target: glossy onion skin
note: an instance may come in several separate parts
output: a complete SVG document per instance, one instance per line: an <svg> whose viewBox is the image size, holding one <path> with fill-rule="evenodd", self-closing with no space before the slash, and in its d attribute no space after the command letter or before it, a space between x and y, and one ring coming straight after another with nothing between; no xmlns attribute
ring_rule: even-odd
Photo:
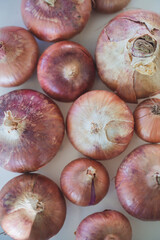
<svg viewBox="0 0 160 240"><path fill-rule="evenodd" d="M0 192L0 223L3 229L8 235L14 239L19 240L46 240L57 234L63 225L66 215L66 206L64 198L61 192L56 183L44 176L39 174L24 174L10 180L2 189Z"/></svg>
<svg viewBox="0 0 160 240"><path fill-rule="evenodd" d="M91 240L103 240L101 239L108 240L131 240L132 238L132 231L131 226L129 221L124 215L117 211L113 210L105 210L105 211L92 214L86 217L79 225L76 232L76 240L86 240L84 239Z"/></svg>
<svg viewBox="0 0 160 240"><path fill-rule="evenodd" d="M63 170L61 174L60 182L61 184L61 188L64 194L69 200L75 204L82 206L87 206L94 205L101 201L104 198L108 191L110 181L109 180L109 176L107 171L104 166L100 163L86 158L80 158L70 162Z"/></svg>
<svg viewBox="0 0 160 240"><path fill-rule="evenodd" d="M119 11L125 7L127 6L127 4L131 1L129 0L93 0L93 4L95 9L98 11L99 11L103 13L113 13Z"/></svg>
<svg viewBox="0 0 160 240"><path fill-rule="evenodd" d="M159 192L160 186L160 145L152 144L147 144L137 148L128 155L124 160L120 166L117 173L116 180L116 188L119 199L122 205L126 211L134 217L143 220L150 220L148 221L160 220L160 207L159 209L160 196Z"/></svg>
<svg viewBox="0 0 160 240"><path fill-rule="evenodd" d="M8 170L16 172L25 172L36 171L41 167L49 162L55 155L59 149L63 139L64 133L64 122L63 117L58 107L53 101L43 94L36 91L30 90L15 90L0 97L0 166Z"/></svg>
<svg viewBox="0 0 160 240"><path fill-rule="evenodd" d="M125 102L118 97L118 96L111 92L100 90L95 90L84 94L75 101L71 107L68 113L67 120L67 131L69 139L73 145L78 151L87 156L94 159L100 160L104 160L113 158L117 156L126 149L132 137L134 128L134 123L133 116L131 112Z"/></svg>
<svg viewBox="0 0 160 240"><path fill-rule="evenodd" d="M3 87L10 87L17 86L23 83L29 79L33 73L35 69L37 63L39 51L38 46L32 34L23 28L14 26L9 26L11 27L6 27L0 28L0 86Z"/></svg>
<svg viewBox="0 0 160 240"><path fill-rule="evenodd" d="M87 91L91 88L94 82L95 76L95 68L94 63L92 57L88 51L84 47L77 43L69 41L62 41L52 45L48 48L45 51L40 58L38 64L38 68L37 72L38 74L38 79L43 90L51 97L57 100L67 102L73 101L77 98L82 94Z"/></svg>
<svg viewBox="0 0 160 240"><path fill-rule="evenodd" d="M153 143L157 143L160 142L160 130L159 132L160 126L160 99L156 98L150 98L152 99L145 100L139 104L136 108L134 112L135 126L135 130L138 136L145 141Z"/></svg>
<svg viewBox="0 0 160 240"><path fill-rule="evenodd" d="M23 19L25 24L29 30L39 38L45 41L55 41L68 39L72 37L82 31L88 20L90 16L91 10L91 0L76 0L78 1L69 0L22 0L21 10ZM50 2L50 4L46 2Z"/></svg>
<svg viewBox="0 0 160 240"><path fill-rule="evenodd" d="M119 14L105 26L99 37L96 48L96 62L100 78L108 87L114 91L124 100L132 103L136 103L137 99L144 98L157 93L160 91L160 83L159 79L160 71L160 15L156 14L156 13L144 10L131 10Z"/></svg>

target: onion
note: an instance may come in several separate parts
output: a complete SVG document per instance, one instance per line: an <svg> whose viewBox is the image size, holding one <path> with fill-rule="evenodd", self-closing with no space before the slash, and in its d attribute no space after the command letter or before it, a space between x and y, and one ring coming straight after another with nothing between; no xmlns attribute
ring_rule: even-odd
<svg viewBox="0 0 160 240"><path fill-rule="evenodd" d="M104 198L108 191L109 185L109 178L108 173L104 166L100 163L86 158L79 158L69 163L63 170L61 174L60 182L61 184L61 188L65 196L72 202L78 205L83 206L94 205L101 201Z"/></svg>
<svg viewBox="0 0 160 240"><path fill-rule="evenodd" d="M0 28L0 86L3 87L10 87L17 86L23 83L30 78L36 66L38 57L38 46L33 36L26 30L20 27L10 26L12 27L6 27Z"/></svg>
<svg viewBox="0 0 160 240"><path fill-rule="evenodd" d="M22 0L21 10L23 19L25 24L29 30L39 38L46 41L54 41L67 39L72 37L82 31L88 20L90 16L91 10L91 0L75 0L77 1L69 0Z"/></svg>
<svg viewBox="0 0 160 240"><path fill-rule="evenodd" d="M160 188L160 145L151 144L147 144L137 148L128 155L122 163L118 170L116 178L116 187L118 196L121 203L124 208L127 212L133 216L142 220L160 220L160 207L159 209L160 196L159 192Z"/></svg>
<svg viewBox="0 0 160 240"><path fill-rule="evenodd" d="M94 82L95 76L95 68L94 63L92 57L86 49L82 46L76 43L69 41L64 41L53 44L45 50L40 59L38 65L38 79L42 88L48 95L57 100L67 102L72 101L91 88Z"/></svg>
<svg viewBox="0 0 160 240"><path fill-rule="evenodd" d="M16 172L24 172L35 171L50 161L55 155L59 149L63 139L64 133L64 123L62 115L57 105L46 96L41 93L31 90L17 90L6 94L0 97L0 166L8 170Z"/></svg>
<svg viewBox="0 0 160 240"><path fill-rule="evenodd" d="M101 239L108 240L131 240L132 238L132 231L131 226L129 221L124 215L117 211L111 210L105 210L105 211L92 214L86 217L80 224L77 229L76 234L76 240L103 240Z"/></svg>
<svg viewBox="0 0 160 240"><path fill-rule="evenodd" d="M133 117L131 112L123 100L113 93L107 91L99 90L95 90L84 94L75 101L71 107L68 113L67 120L67 130L68 136L71 142L76 149L83 154L94 159L102 160L106 159L110 159L118 155L125 150L129 143L131 139L133 134L134 124Z"/></svg>
<svg viewBox="0 0 160 240"><path fill-rule="evenodd" d="M11 180L4 186L0 192L0 223L3 229L8 235L14 239L19 240L45 240L50 238L54 235L58 233L62 226L64 222L66 214L66 207L64 198L60 190L57 185L53 181L46 177L42 175L38 174L23 174Z"/></svg>
<svg viewBox="0 0 160 240"><path fill-rule="evenodd" d="M91 0L93 1L93 5L96 10L104 13L113 13L118 11L122 9L127 6L127 4L131 1L129 0Z"/></svg>
<svg viewBox="0 0 160 240"><path fill-rule="evenodd" d="M117 16L106 25L100 35L97 43L96 52L96 61L99 75L102 80L108 87L114 91L123 99L128 102L136 103L138 98L144 98L157 93L160 92L160 80L159 82L160 69L160 15L153 12L142 10L130 10L122 13Z"/></svg>
<svg viewBox="0 0 160 240"><path fill-rule="evenodd" d="M136 108L134 113L135 125L135 129L138 136L145 141L156 143L160 142L160 130L159 132L160 126L160 99L155 98L151 98L140 103Z"/></svg>

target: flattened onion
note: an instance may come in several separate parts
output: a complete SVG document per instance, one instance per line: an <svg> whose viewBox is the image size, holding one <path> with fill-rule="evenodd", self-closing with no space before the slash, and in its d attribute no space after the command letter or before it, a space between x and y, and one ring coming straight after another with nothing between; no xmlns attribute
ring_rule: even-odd
<svg viewBox="0 0 160 240"><path fill-rule="evenodd" d="M64 133L64 122L63 117L58 107L53 101L43 94L36 91L30 90L15 90L4 95L0 97L0 166L8 170L18 172L24 172L35 171L49 162L55 155L59 149L63 139Z"/></svg>
<svg viewBox="0 0 160 240"><path fill-rule="evenodd" d="M132 137L134 128L134 123L133 116L126 103L113 93L107 91L99 90L95 90L86 93L79 97L73 104L70 109L68 113L67 120L67 130L68 136L71 142L76 149L83 154L91 158L99 160L111 159L117 156L126 149Z"/></svg>
<svg viewBox="0 0 160 240"><path fill-rule="evenodd" d="M14 239L19 240L46 240L57 234L63 225L65 219L66 213L66 207L64 198L60 190L57 185L53 181L46 177L42 175L38 174L24 174L10 180L2 189L0 192L0 223L3 229L8 235Z"/></svg>

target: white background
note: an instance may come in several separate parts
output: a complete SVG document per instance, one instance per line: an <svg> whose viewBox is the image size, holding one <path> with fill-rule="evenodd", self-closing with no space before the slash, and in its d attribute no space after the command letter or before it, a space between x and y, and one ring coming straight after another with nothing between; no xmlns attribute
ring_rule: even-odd
<svg viewBox="0 0 160 240"><path fill-rule="evenodd" d="M105 198L98 204L92 207L79 207L66 200L67 206L67 215L63 227L57 235L52 238L54 240L75 240L75 236L74 233L81 220L85 218L88 215L98 211L102 211L106 209L113 209L118 210L127 216L131 223L133 231L133 240L160 240L160 222L146 222L138 220L128 215L122 208L117 198L114 182L114 178L118 167L125 156L137 146L144 143L135 134L127 150L118 157L114 159L102 162L109 172L111 182L109 191ZM71 40L78 42L88 49L90 53L94 56L97 39L101 31L111 18L117 14L108 15L92 12L91 16L87 25L81 33ZM65 135L62 146L61 146L60 150L54 159L47 165L39 170L38 172L50 178L59 185L61 172L65 165L66 165L72 160L82 156L82 155L75 150L70 143ZM8 0L4 1L0 0L0 27L13 25L18 26L25 27L22 20L20 10L21 0ZM160 0L131 0L131 3L127 7L127 9L136 8L141 8L151 10L160 13ZM35 71L34 75L24 84L16 88L19 88L31 88L43 92L41 89L37 80L36 71ZM10 172L0 168L0 189L12 178L18 175L18 174ZM71 104L57 102L65 118L68 110ZM98 76L93 89L107 89L105 85L101 82ZM37 40L40 48L40 55L51 43L45 42ZM4 94L14 89L14 88L0 88L0 95ZM0 235L0 240L9 240L11 237ZM134 104L128 104L132 111L134 110L135 106Z"/></svg>

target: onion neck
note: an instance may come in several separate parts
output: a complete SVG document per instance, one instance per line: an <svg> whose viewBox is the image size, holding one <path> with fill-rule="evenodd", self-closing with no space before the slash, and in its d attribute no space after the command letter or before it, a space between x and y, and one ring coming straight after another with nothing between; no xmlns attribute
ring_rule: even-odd
<svg viewBox="0 0 160 240"><path fill-rule="evenodd" d="M87 168L86 174L88 179L91 183L91 193L89 205L94 205L96 201L95 185L94 181L96 176L96 169L95 169L91 166Z"/></svg>
<svg viewBox="0 0 160 240"><path fill-rule="evenodd" d="M54 7L56 2L56 0L45 0L43 1L49 5L49 6Z"/></svg>
<svg viewBox="0 0 160 240"><path fill-rule="evenodd" d="M0 41L0 61L4 59L6 56L6 51L4 42Z"/></svg>
<svg viewBox="0 0 160 240"><path fill-rule="evenodd" d="M157 44L156 40L152 38L152 37L148 35L143 35L145 36L142 36L136 39L133 44L132 50L132 54L134 57L145 58L152 56L156 50Z"/></svg>
<svg viewBox="0 0 160 240"><path fill-rule="evenodd" d="M27 193L23 195L14 203L14 211L19 210L17 209L22 209L22 208L26 210L26 211L30 211L35 216L39 213L44 211L44 203L41 201L39 199L37 195L32 193Z"/></svg>
<svg viewBox="0 0 160 240"><path fill-rule="evenodd" d="M152 108L152 113L155 115L160 115L160 106L158 105L154 105Z"/></svg>
<svg viewBox="0 0 160 240"><path fill-rule="evenodd" d="M13 116L12 112L9 110L3 113L5 114L4 121L4 127L5 125L8 129L8 133L9 133L14 130L21 132L23 132L25 127L24 119L16 118L18 117Z"/></svg>
<svg viewBox="0 0 160 240"><path fill-rule="evenodd" d="M160 174L158 173L156 173L155 176L157 185L160 186Z"/></svg>
<svg viewBox="0 0 160 240"><path fill-rule="evenodd" d="M106 240L119 240L121 239L117 236L113 234L109 234L103 239Z"/></svg>
<svg viewBox="0 0 160 240"><path fill-rule="evenodd" d="M97 134L100 130L100 129L97 123L92 122L91 125L91 129L90 130L91 134Z"/></svg>
<svg viewBox="0 0 160 240"><path fill-rule="evenodd" d="M78 76L79 72L79 67L77 63L69 63L71 64L67 64L64 68L63 71L63 75L66 79L70 80L74 79Z"/></svg>

